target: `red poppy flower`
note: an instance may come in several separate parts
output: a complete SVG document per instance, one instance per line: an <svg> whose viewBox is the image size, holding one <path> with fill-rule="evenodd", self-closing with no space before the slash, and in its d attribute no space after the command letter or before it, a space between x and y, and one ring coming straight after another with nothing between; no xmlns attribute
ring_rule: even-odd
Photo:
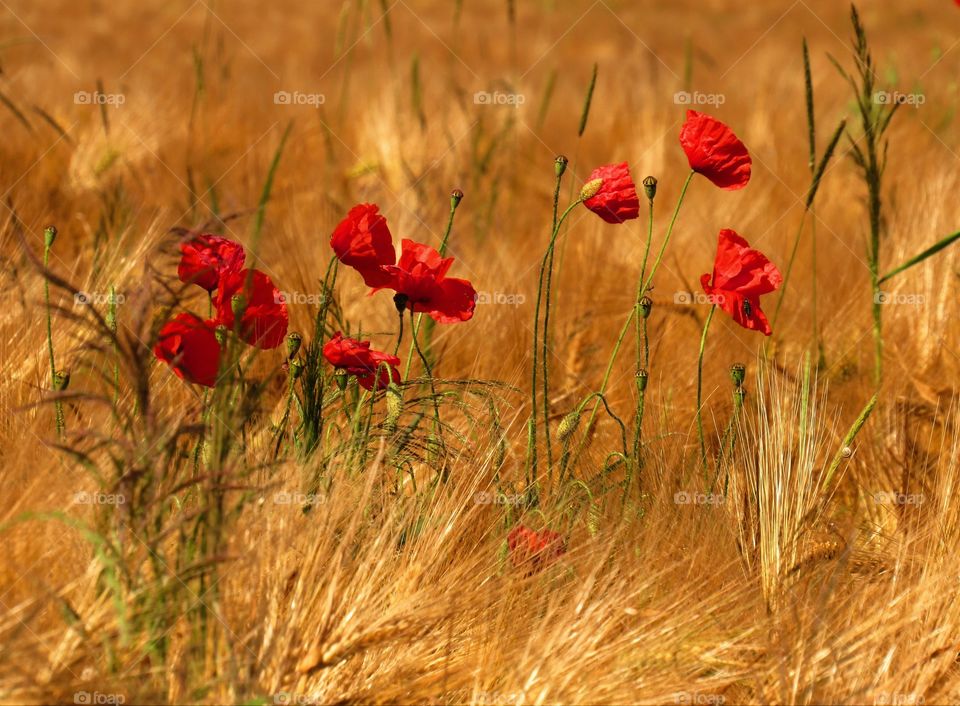
<svg viewBox="0 0 960 706"><path fill-rule="evenodd" d="M591 194L582 203L608 223L618 224L639 217L639 201L635 185L630 175L627 162L617 164L608 165L597 168L590 175L583 189L583 195Z"/></svg>
<svg viewBox="0 0 960 706"><path fill-rule="evenodd" d="M216 297L217 322L233 330L235 324L234 306L242 307L242 316L238 331L241 338L250 345L265 349L275 348L283 342L288 326L288 315L286 305L281 294L268 275L258 270L243 269L238 271L226 273L221 280Z"/></svg>
<svg viewBox="0 0 960 706"><path fill-rule="evenodd" d="M169 365L177 376L188 382L214 388L217 378L220 355L220 347L215 334L215 322L211 320L205 321L190 313L181 313L162 327L159 333L158 341L153 350L156 357Z"/></svg>
<svg viewBox="0 0 960 706"><path fill-rule="evenodd" d="M383 266L394 265L396 261L396 255L391 235L384 217L379 214L378 206L373 204L359 204L351 209L346 217L336 227L331 237L331 246L340 261L358 271L368 286L376 288L388 285L389 277L383 270Z"/></svg>
<svg viewBox="0 0 960 706"><path fill-rule="evenodd" d="M686 120L681 129L680 142L687 156L691 169L705 176L718 187L729 190L744 188L750 179L752 161L746 147L724 123L710 116L688 109Z"/></svg>
<svg viewBox="0 0 960 706"><path fill-rule="evenodd" d="M517 525L508 533L507 541L513 563L516 567L528 563L535 569L539 569L558 558L566 551L566 544L561 534L547 529L538 532L523 525Z"/></svg>
<svg viewBox="0 0 960 706"><path fill-rule="evenodd" d="M732 230L726 229L720 231L712 279L710 274L703 274L700 281L704 291L714 303L729 314L735 322L747 329L760 331L766 335L771 335L770 325L760 306L760 296L775 291L782 283L782 276L779 270L765 255L749 247L747 241Z"/></svg>
<svg viewBox="0 0 960 706"><path fill-rule="evenodd" d="M229 239L209 234L201 234L196 237L180 244L182 256L178 268L178 277L183 283L196 284L209 292L217 288L221 275L241 269L244 263L245 257L242 245Z"/></svg>
<svg viewBox="0 0 960 706"><path fill-rule="evenodd" d="M406 298L406 305L411 311L425 313L439 323L451 323L468 320L473 316L476 300L476 292L470 282L464 279L448 278L446 274L453 262L453 258L443 258L433 247L402 239L401 255L397 265L383 267L384 271L389 274L390 280L387 286Z"/></svg>
<svg viewBox="0 0 960 706"><path fill-rule="evenodd" d="M361 341L351 338L344 338L339 331L323 346L323 354L327 361L335 367L357 377L359 385L368 390L373 390L375 385L379 389L385 389L391 382L400 383L400 375L397 367L400 363L400 359L393 355L371 349L370 341Z"/></svg>

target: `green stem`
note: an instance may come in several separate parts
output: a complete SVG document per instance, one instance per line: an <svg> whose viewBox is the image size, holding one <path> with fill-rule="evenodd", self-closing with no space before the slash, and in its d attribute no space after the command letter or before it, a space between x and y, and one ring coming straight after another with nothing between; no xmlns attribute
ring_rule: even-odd
<svg viewBox="0 0 960 706"><path fill-rule="evenodd" d="M52 318L49 282L45 275L44 280L44 289L46 316L46 323L48 350L49 355L51 387L55 387L57 377L54 350L52 339ZM58 400L55 404L56 429L58 437L62 437L64 432L64 416L62 402ZM50 241L53 239L49 236L50 228L45 233L45 242L43 262L44 270L48 270L51 246Z"/></svg>
<svg viewBox="0 0 960 706"><path fill-rule="evenodd" d="M654 200L649 198L648 230L647 241L639 278L634 311L634 319L636 323L636 359L635 374L639 377L641 370L646 370L649 363L649 344L647 332L647 319L641 315L641 300L644 295L643 288L643 283L646 273L646 268L652 243L654 207ZM638 389L638 399L635 420L633 451L633 462L638 465L642 423L643 417L645 392Z"/></svg>
<svg viewBox="0 0 960 706"><path fill-rule="evenodd" d="M537 298L535 312L533 343L533 356L531 394L531 416L533 433L528 438L528 457L532 477L536 478L538 465L536 444L537 414L537 387L538 349L540 341L539 327L540 313L543 302L543 296L547 266L554 249L557 237L564 222L573 209L580 204L581 200L577 198L563 213L553 228L548 247L541 262L539 274ZM545 363L544 396L546 400L549 390L546 375L547 367ZM545 341L543 352L544 358L547 358L547 346ZM549 428L546 429L547 441L549 446ZM545 416L544 423L548 425L549 420ZM545 404L545 415L548 410Z"/></svg>
<svg viewBox="0 0 960 706"><path fill-rule="evenodd" d="M434 380L430 364L423 352L418 341L417 328L414 321L414 313L411 309L410 313L411 325L413 329L412 334L412 342L424 368L424 372L428 379L431 391L431 395L434 409L435 425L435 432L439 441L442 437L442 432L439 403Z"/></svg>
<svg viewBox="0 0 960 706"><path fill-rule="evenodd" d="M701 455L701 461L706 473L707 465L707 459L702 420L702 383L703 361L706 340L709 327L716 309L716 305L712 305L706 320L702 333L700 344L698 360L697 387L697 404L696 419Z"/></svg>

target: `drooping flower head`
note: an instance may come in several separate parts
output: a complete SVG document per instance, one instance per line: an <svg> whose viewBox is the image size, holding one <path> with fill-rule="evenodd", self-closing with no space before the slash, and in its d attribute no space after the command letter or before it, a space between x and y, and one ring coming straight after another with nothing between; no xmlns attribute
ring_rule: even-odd
<svg viewBox="0 0 960 706"><path fill-rule="evenodd" d="M701 286L714 303L730 315L735 322L747 329L759 331L768 336L772 333L770 325L760 306L760 296L774 291L782 284L783 278L778 268L762 253L751 248L745 239L732 230L726 229L720 231L712 278L710 274L701 275Z"/></svg>
<svg viewBox="0 0 960 706"><path fill-rule="evenodd" d="M508 535L507 541L512 561L515 566L527 565L534 570L538 570L561 556L566 550L566 544L561 534L547 529L538 532L521 524L514 527Z"/></svg>
<svg viewBox="0 0 960 706"><path fill-rule="evenodd" d="M397 292L405 306L414 312L425 313L439 323L452 323L469 320L473 315L476 301L476 291L468 280L446 277L454 258L443 258L434 248L403 238L399 263L382 268L389 276L389 283L385 286Z"/></svg>
<svg viewBox="0 0 960 706"><path fill-rule="evenodd" d="M378 206L373 204L360 204L353 207L348 214L337 226L332 234L330 243L338 259L359 272L367 285L373 288L388 286L389 277L382 268L396 263L396 255L391 235L385 219L379 212Z"/></svg>
<svg viewBox="0 0 960 706"><path fill-rule="evenodd" d="M360 386L368 390L378 389L383 390L392 382L400 383L400 375L397 367L400 363L400 358L390 354L371 349L371 342L349 338L345 339L339 331L323 346L323 354L327 361L336 368L356 377Z"/></svg>
<svg viewBox="0 0 960 706"><path fill-rule="evenodd" d="M718 187L729 190L741 189L750 181L752 160L746 147L727 125L711 116L688 109L686 120L682 127L680 135L680 143L685 152L692 170L703 175Z"/></svg>
<svg viewBox="0 0 960 706"><path fill-rule="evenodd" d="M205 321L190 313L180 313L160 329L158 341L153 350L155 357L168 364L177 376L188 382L214 388L217 377L220 359L220 347L215 334L216 323L211 320Z"/></svg>
<svg viewBox="0 0 960 706"><path fill-rule="evenodd" d="M603 166L592 171L581 192L584 205L608 223L618 224L639 217L639 201L635 185L630 175L627 162Z"/></svg>
<svg viewBox="0 0 960 706"><path fill-rule="evenodd" d="M268 275L258 270L244 269L228 273L221 278L216 297L217 322L232 330L235 326L236 313L240 313L239 336L248 344L263 349L273 349L283 343L288 327L288 311L281 293L276 287Z"/></svg>
<svg viewBox="0 0 960 706"><path fill-rule="evenodd" d="M243 267L245 256L242 246L233 240L210 234L200 234L190 240L181 243L180 248L182 255L178 268L178 276L181 281L188 284L196 284L209 292L217 288L220 277L230 272L237 271Z"/></svg>

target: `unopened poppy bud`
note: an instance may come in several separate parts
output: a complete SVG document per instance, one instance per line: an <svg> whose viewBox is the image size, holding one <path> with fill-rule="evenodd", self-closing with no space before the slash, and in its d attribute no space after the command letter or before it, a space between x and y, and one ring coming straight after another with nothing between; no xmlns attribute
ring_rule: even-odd
<svg viewBox="0 0 960 706"><path fill-rule="evenodd" d="M385 392L387 412L385 423L386 428L390 431L395 430L403 410L403 399L401 390L394 382L388 384Z"/></svg>
<svg viewBox="0 0 960 706"><path fill-rule="evenodd" d="M458 207L464 196L463 190L456 189L451 192L451 208L455 209Z"/></svg>
<svg viewBox="0 0 960 706"><path fill-rule="evenodd" d="M558 155L555 160L555 173L558 178L562 176L565 172L569 161L567 157L563 155Z"/></svg>
<svg viewBox="0 0 960 706"><path fill-rule="evenodd" d="M597 194L600 190L604 182L603 178L598 178L584 184L580 193L580 200L584 201L588 200Z"/></svg>
<svg viewBox="0 0 960 706"><path fill-rule="evenodd" d="M648 200L653 201L657 191L658 180L652 176L648 176L644 178L642 183Z"/></svg>
<svg viewBox="0 0 960 706"><path fill-rule="evenodd" d="M736 387L740 388L744 382L745 376L745 365L740 363L736 363L730 367L730 377Z"/></svg>
<svg viewBox="0 0 960 706"><path fill-rule="evenodd" d="M406 294L396 293L393 298L396 309L398 313L402 314L407 306L409 298Z"/></svg>
<svg viewBox="0 0 960 706"><path fill-rule="evenodd" d="M348 376L346 372L341 370L342 371L337 371L334 377L337 386L342 392L346 389L348 380Z"/></svg>
<svg viewBox="0 0 960 706"><path fill-rule="evenodd" d="M643 319L648 318L652 308L652 300L646 295L641 298L639 302L640 313Z"/></svg>
<svg viewBox="0 0 960 706"><path fill-rule="evenodd" d="M219 345L221 346L225 345L227 338L228 328L223 324L219 324L215 330L215 337Z"/></svg>
<svg viewBox="0 0 960 706"><path fill-rule="evenodd" d="M579 425L581 420L581 413L579 409L576 409L565 416L558 427L557 434L558 439L562 442L567 440L575 432Z"/></svg>
<svg viewBox="0 0 960 706"><path fill-rule="evenodd" d="M59 370L54 373L53 382L54 391L64 391L68 388L70 380L70 375L69 371L63 370Z"/></svg>
<svg viewBox="0 0 960 706"><path fill-rule="evenodd" d="M231 309L235 317L239 317L242 316L245 306L245 300L242 294L236 294L231 299Z"/></svg>
<svg viewBox="0 0 960 706"><path fill-rule="evenodd" d="M44 233L44 238L45 248L51 248L58 234L58 231L56 227L51 225L45 228Z"/></svg>
<svg viewBox="0 0 960 706"><path fill-rule="evenodd" d="M297 353L300 350L302 342L302 336L297 332L291 332L286 337L286 347L288 355L288 359L292 359Z"/></svg>
<svg viewBox="0 0 960 706"><path fill-rule="evenodd" d="M641 393L645 392L647 387L648 377L648 372L644 369L640 369L636 374L636 383L638 391Z"/></svg>
<svg viewBox="0 0 960 706"><path fill-rule="evenodd" d="M289 364L289 368L291 376L294 380L299 379L303 373L304 367L303 363L297 360L292 360Z"/></svg>

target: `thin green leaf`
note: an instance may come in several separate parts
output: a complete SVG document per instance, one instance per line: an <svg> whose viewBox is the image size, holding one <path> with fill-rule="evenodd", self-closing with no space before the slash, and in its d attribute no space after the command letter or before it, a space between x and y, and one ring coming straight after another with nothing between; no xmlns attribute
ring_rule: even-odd
<svg viewBox="0 0 960 706"><path fill-rule="evenodd" d="M898 274L921 262L949 246L960 238L960 230L942 239L935 244L884 275L879 279L878 284L881 284Z"/></svg>

